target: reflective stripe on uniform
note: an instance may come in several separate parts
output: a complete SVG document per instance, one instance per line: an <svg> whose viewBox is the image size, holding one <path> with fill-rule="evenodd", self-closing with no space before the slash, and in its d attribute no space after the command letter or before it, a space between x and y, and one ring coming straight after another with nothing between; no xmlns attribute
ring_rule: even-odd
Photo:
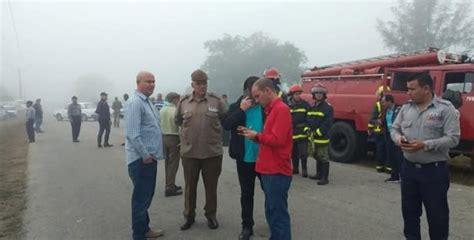
<svg viewBox="0 0 474 240"><path fill-rule="evenodd" d="M310 130L310 128L308 127L304 127L303 131L305 131L305 132Z"/></svg>
<svg viewBox="0 0 474 240"><path fill-rule="evenodd" d="M315 130L317 131L316 132L318 136L322 136L322 134L319 128Z"/></svg>
<svg viewBox="0 0 474 240"><path fill-rule="evenodd" d="M278 94L278 97L280 97L284 94L283 93L281 90Z"/></svg>
<svg viewBox="0 0 474 240"><path fill-rule="evenodd" d="M369 128L373 128L374 126L374 125L369 123L368 126Z"/></svg>
<svg viewBox="0 0 474 240"><path fill-rule="evenodd" d="M306 114L309 116L318 116L323 117L326 115L322 112L317 112L311 111Z"/></svg>
<svg viewBox="0 0 474 240"><path fill-rule="evenodd" d="M308 111L304 108L300 108L296 109L290 109L290 112L294 113L292 112L294 112L298 113L300 113L298 112L303 113Z"/></svg>
<svg viewBox="0 0 474 240"><path fill-rule="evenodd" d="M329 139L314 139L313 142L317 144L325 144L329 143Z"/></svg>
<svg viewBox="0 0 474 240"><path fill-rule="evenodd" d="M297 135L293 135L293 139L295 140L296 139L303 139L307 138L307 135L305 134L299 134Z"/></svg>

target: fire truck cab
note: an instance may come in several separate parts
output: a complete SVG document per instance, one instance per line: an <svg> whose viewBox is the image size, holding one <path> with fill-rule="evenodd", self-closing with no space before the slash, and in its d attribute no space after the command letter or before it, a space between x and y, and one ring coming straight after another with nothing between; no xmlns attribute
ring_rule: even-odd
<svg viewBox="0 0 474 240"><path fill-rule="evenodd" d="M304 73L301 80L304 92L304 98L312 104L310 89L318 80L328 87L328 102L334 107L334 123L330 131L330 138L329 153L332 160L340 162L350 162L366 156L368 148L368 140L367 129L369 116L376 101L375 91L381 86L388 86L390 90L389 94L393 95L397 104L402 105L408 101L407 88L407 78L415 72L428 72L434 80L434 94L441 97L446 90L459 92L461 97L458 101L463 103L460 108L461 138L460 144L452 150L453 154L465 154L471 156L471 166L474 166L474 91L473 87L474 79L474 61L465 55L453 54L437 49L431 48L426 51L403 54L397 54L326 66L318 68L316 67Z"/></svg>

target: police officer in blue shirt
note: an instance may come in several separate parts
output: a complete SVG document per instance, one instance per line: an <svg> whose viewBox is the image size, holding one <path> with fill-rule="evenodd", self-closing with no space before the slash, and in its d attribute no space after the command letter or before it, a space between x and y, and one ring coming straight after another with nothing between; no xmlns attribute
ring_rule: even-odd
<svg viewBox="0 0 474 240"><path fill-rule="evenodd" d="M401 147L405 158L403 162L401 173L402 213L404 221L404 234L407 239L421 239L420 230L420 217L422 213L422 203L425 207L429 228L430 239L448 239L449 231L449 211L447 193L450 183L447 162L449 158L449 149L454 147L459 143L460 133L459 113L450 102L439 98L433 94L433 81L429 73L418 73L412 75L407 82L408 91L411 101L404 105L401 109L398 116L392 126L391 135L394 142Z"/></svg>

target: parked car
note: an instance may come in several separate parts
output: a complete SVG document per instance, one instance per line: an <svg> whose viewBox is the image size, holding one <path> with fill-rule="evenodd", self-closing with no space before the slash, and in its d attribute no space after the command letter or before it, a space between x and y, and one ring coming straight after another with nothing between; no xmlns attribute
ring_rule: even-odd
<svg viewBox="0 0 474 240"><path fill-rule="evenodd" d="M96 108L96 107L93 103L89 102L81 102L77 103L81 106L82 116L82 120L84 121L91 120L95 121L97 120L97 116L95 112ZM68 118L67 112L68 110L68 106L64 107L66 108L60 109L54 112L54 117L59 121L67 120Z"/></svg>
<svg viewBox="0 0 474 240"><path fill-rule="evenodd" d="M3 108L6 110L8 118L9 117L16 117L18 115L18 111L16 105L12 104L8 104L3 106Z"/></svg>
<svg viewBox="0 0 474 240"><path fill-rule="evenodd" d="M8 118L8 114L6 110L2 107L4 106L0 106L0 120L4 120Z"/></svg>

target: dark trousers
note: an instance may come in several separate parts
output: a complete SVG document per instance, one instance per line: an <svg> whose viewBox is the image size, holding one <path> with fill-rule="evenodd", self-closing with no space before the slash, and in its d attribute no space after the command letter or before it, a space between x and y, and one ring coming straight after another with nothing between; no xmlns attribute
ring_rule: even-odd
<svg viewBox="0 0 474 240"><path fill-rule="evenodd" d="M254 199L255 181L256 177L260 178L259 174L255 170L255 163L249 163L242 160L236 160L237 169L240 187L241 189L240 204L241 202L241 208L242 228L252 228L254 225L253 213L254 207Z"/></svg>
<svg viewBox="0 0 474 240"><path fill-rule="evenodd" d="M35 117L35 128L34 126L35 131L41 131L41 126L43 121L43 117L42 116L39 116Z"/></svg>
<svg viewBox="0 0 474 240"><path fill-rule="evenodd" d="M151 204L155 190L157 167L157 162L155 161L149 164L144 164L142 159L138 159L128 165L128 172L133 184L133 190L131 204L132 225L133 233L133 239L138 240L146 239L145 235L149 230L149 224L150 220L148 210Z"/></svg>
<svg viewBox="0 0 474 240"><path fill-rule="evenodd" d="M163 135L163 143L165 158L165 168L166 182L165 187L166 185L166 190L175 190L175 181L177 172L179 167L180 153L180 149L179 145L180 143L180 139L178 135Z"/></svg>
<svg viewBox="0 0 474 240"><path fill-rule="evenodd" d="M26 129L29 141L32 142L36 141L35 140L35 135L34 124L35 120L33 119L28 119L26 123Z"/></svg>
<svg viewBox="0 0 474 240"><path fill-rule="evenodd" d="M110 127L110 119L100 119L100 117L98 121L99 123L99 131L97 139L99 145L100 144L102 143L102 137L105 130L104 144L108 144L109 143Z"/></svg>
<svg viewBox="0 0 474 240"><path fill-rule="evenodd" d="M261 174L261 178L264 194L265 192L265 214L267 222L270 228L271 235L270 240L287 240L291 239L291 228L290 217L288 211L288 193L291 183L292 177L279 174Z"/></svg>
<svg viewBox="0 0 474 240"><path fill-rule="evenodd" d="M71 116L70 123L71 123L72 133L72 137L73 141L78 139L80 132L81 125L82 119L80 115L78 116Z"/></svg>
<svg viewBox="0 0 474 240"><path fill-rule="evenodd" d="M302 168L306 168L306 166L308 155L308 141L304 140L294 140L293 142L292 155L293 169L299 169L299 162L301 159L302 167Z"/></svg>
<svg viewBox="0 0 474 240"><path fill-rule="evenodd" d="M382 166L382 168L385 164L386 158L386 149L385 138L385 134L379 133L375 133L374 136L376 150L375 153L377 164L377 166Z"/></svg>
<svg viewBox="0 0 474 240"><path fill-rule="evenodd" d="M195 215L197 192L197 187L200 173L202 175L206 196L206 201L204 209L206 218L215 218L217 210L217 191L218 181L222 168L222 155L219 156L203 159L190 158L182 157L182 162L185 181L185 192L184 196L185 200L185 209L183 213L186 219L194 219Z"/></svg>
<svg viewBox="0 0 474 240"><path fill-rule="evenodd" d="M403 161L401 174L402 178L401 184L402 202L402 213L404 221L404 233L407 240L417 240L421 239L420 232L420 218L422 214L422 204L424 205L428 222L430 239L435 240L448 239L449 229L449 210L447 198L447 194L449 187L449 174L446 162L440 162L436 164L425 165L422 167L409 162L406 159Z"/></svg>
<svg viewBox="0 0 474 240"><path fill-rule="evenodd" d="M389 134L387 134L386 141L386 149L387 157L392 168L391 174L391 178L394 179L400 179L400 173L401 163L403 160L403 153L400 147L395 144L391 138Z"/></svg>

